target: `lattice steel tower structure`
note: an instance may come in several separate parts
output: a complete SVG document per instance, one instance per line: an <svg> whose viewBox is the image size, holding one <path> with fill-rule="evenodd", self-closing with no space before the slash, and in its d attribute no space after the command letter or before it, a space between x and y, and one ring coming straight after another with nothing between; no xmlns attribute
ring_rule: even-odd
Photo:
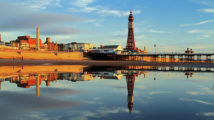
<svg viewBox="0 0 214 120"><path fill-rule="evenodd" d="M131 10L130 13L128 20L129 20L128 27L128 36L127 41L126 50L134 51L136 49L135 46L134 31L134 24L133 20L134 22L134 18Z"/></svg>

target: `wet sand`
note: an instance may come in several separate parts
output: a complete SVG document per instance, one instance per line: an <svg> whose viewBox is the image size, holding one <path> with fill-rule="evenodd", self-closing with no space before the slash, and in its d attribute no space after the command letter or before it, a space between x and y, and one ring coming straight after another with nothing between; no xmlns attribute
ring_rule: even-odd
<svg viewBox="0 0 214 120"><path fill-rule="evenodd" d="M174 63L170 62L165 63L155 62L150 62L132 61L103 61L85 60L80 61L74 60L23 60L17 59L19 60L7 59L0 59L0 66L15 66L38 65L79 65L96 66L162 66L179 67L205 67L214 68L214 63L192 63L194 62L188 63L178 62Z"/></svg>

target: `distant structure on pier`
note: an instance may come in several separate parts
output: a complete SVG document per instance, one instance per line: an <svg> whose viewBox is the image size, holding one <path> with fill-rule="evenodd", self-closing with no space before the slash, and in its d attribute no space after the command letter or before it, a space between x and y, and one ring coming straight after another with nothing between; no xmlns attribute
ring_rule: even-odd
<svg viewBox="0 0 214 120"><path fill-rule="evenodd" d="M136 50L135 46L134 31L134 21L133 23L134 19L134 18L132 14L132 11L130 11L130 14L128 20L129 20L128 27L128 36L127 41L126 50L135 51Z"/></svg>

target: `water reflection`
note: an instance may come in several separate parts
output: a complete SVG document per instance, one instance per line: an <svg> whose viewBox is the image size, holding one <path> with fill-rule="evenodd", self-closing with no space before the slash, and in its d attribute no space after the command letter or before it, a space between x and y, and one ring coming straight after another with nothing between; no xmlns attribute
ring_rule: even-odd
<svg viewBox="0 0 214 120"><path fill-rule="evenodd" d="M87 81L94 80L98 78L101 79L120 80L124 77L126 79L127 97L127 107L129 111L130 115L132 112L132 110L134 106L134 95L135 79L140 76L147 78L148 71L155 71L164 72L168 71L173 72L180 72L184 73L182 74L188 78L194 77L193 76L195 72L213 72L213 69L207 68L189 68L179 67L175 68L171 67L161 67L141 66L137 66L115 67L96 67L72 66L71 69L64 70L57 67L56 68L52 66L52 68L51 69L47 68L43 71L40 70L36 71L28 71L28 68L22 67L24 68L15 68L16 72L12 71L11 73L9 72L0 72L0 88L7 81L12 84L17 84L17 87L24 88L31 88L31 86L36 86L36 94L37 98L40 95L39 88L43 83L48 87L55 83L53 82L56 81L69 81L74 82ZM158 76L154 76L154 80L157 80ZM31 68L35 68L32 65ZM40 68L44 68L42 67L40 66ZM210 88L213 89L213 87ZM39 66L34 66L37 67Z"/></svg>

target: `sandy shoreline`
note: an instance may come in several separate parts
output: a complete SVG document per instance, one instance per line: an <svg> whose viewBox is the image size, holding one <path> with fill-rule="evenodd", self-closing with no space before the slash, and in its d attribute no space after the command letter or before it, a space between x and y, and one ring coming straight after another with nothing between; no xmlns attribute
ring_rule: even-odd
<svg viewBox="0 0 214 120"><path fill-rule="evenodd" d="M14 66L38 65L79 65L96 66L168 66L177 67L175 66L182 67L205 67L214 68L214 63L175 63L169 62L165 63L153 62L149 62L131 61L102 61L84 60L48 60L20 60L4 59L0 59L0 66Z"/></svg>

